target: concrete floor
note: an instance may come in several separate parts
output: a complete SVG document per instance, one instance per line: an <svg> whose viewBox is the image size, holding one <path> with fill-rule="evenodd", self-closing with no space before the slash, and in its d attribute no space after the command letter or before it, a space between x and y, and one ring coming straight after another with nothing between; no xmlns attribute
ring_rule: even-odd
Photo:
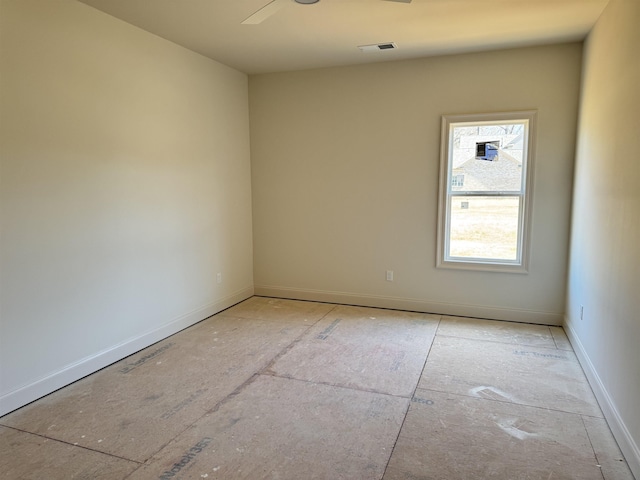
<svg viewBox="0 0 640 480"><path fill-rule="evenodd" d="M254 297L0 419L0 478L15 479L373 479L396 480L520 479L633 480L562 329L552 327Z"/></svg>

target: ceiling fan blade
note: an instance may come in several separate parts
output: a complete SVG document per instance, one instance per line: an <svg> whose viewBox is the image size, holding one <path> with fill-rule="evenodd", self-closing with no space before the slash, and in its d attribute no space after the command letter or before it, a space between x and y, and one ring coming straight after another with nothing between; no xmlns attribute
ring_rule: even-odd
<svg viewBox="0 0 640 480"><path fill-rule="evenodd" d="M274 14L282 8L287 4L289 0L274 0L269 3L245 19L241 24L259 24Z"/></svg>

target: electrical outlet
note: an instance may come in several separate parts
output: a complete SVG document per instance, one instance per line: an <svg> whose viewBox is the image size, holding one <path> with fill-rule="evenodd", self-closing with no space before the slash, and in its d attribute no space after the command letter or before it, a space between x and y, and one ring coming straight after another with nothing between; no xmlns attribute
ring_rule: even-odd
<svg viewBox="0 0 640 480"><path fill-rule="evenodd" d="M217 273L216 278L218 284L222 283L222 275L221 273Z"/></svg>
<svg viewBox="0 0 640 480"><path fill-rule="evenodd" d="M388 281L392 282L394 279L394 272L391 270L387 270L386 273L386 281Z"/></svg>

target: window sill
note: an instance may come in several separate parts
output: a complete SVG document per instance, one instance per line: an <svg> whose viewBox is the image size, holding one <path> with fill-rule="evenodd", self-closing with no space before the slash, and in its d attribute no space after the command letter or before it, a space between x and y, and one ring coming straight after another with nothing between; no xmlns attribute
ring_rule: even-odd
<svg viewBox="0 0 640 480"><path fill-rule="evenodd" d="M526 265L511 263L507 263L493 262L489 263L484 261L454 260L443 260L438 262L436 266L437 268L448 269L474 271L492 272L501 273L505 273L528 274L528 269Z"/></svg>

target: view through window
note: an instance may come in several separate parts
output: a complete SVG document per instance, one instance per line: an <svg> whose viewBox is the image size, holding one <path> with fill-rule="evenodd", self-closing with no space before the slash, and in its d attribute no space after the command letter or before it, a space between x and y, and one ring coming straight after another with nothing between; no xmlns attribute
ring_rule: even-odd
<svg viewBox="0 0 640 480"><path fill-rule="evenodd" d="M526 240L529 197L528 190L531 153L534 112L515 112L506 114L492 114L468 116L444 116L443 123L439 241L438 266L446 266L518 270L526 269Z"/></svg>

